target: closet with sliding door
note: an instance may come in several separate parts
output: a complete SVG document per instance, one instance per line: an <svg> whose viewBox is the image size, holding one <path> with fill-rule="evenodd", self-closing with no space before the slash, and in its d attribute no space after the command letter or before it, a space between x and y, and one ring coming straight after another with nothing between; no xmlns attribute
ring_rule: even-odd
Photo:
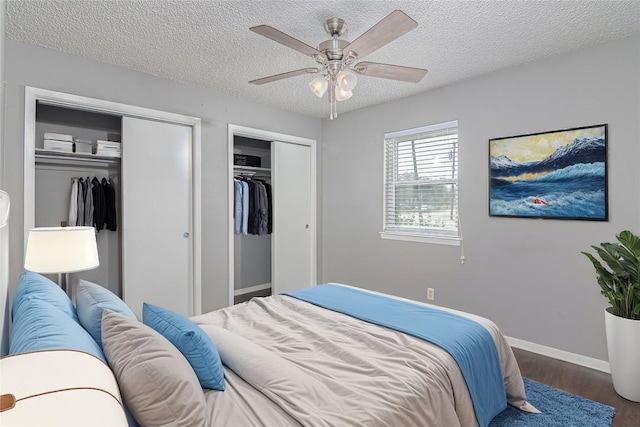
<svg viewBox="0 0 640 427"><path fill-rule="evenodd" d="M231 261L229 291L230 299L229 304L237 304L255 297L266 296L316 285L315 166L315 141L301 138L230 125L229 130L230 175L229 184L230 211L229 216L229 256Z"/></svg>
<svg viewBox="0 0 640 427"><path fill-rule="evenodd" d="M141 316L142 302L149 302L188 316L201 313L200 266L200 241L199 184L200 119L101 100L27 87L25 93L25 246L29 230L34 227L53 227L69 224L95 226L100 266L93 270L70 274L69 281L72 296L78 280L83 279L102 285L123 298L137 316ZM75 199L83 187L72 188L82 180L109 190L113 201L108 224L81 214L78 204L88 199ZM63 140L72 137L75 150L55 150L66 145L44 141L54 135ZM97 141L108 141L121 148L119 154L99 149Z"/></svg>

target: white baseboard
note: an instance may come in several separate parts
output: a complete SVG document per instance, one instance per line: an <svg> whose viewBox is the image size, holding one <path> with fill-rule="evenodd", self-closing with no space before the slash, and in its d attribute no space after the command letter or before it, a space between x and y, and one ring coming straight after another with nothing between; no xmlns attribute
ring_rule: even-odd
<svg viewBox="0 0 640 427"><path fill-rule="evenodd" d="M234 292L234 296L237 296L246 294L263 290L271 288L271 283L264 283L266 284L262 284L249 287L245 288L235 289Z"/></svg>
<svg viewBox="0 0 640 427"><path fill-rule="evenodd" d="M578 365L601 371L606 373L610 373L609 362L569 352L546 346L511 337L506 337L507 341L511 346L527 351L550 357Z"/></svg>

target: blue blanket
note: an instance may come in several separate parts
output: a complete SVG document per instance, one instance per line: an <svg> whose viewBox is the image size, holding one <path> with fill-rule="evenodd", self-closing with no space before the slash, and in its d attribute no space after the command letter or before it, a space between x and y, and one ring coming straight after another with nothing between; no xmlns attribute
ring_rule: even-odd
<svg viewBox="0 0 640 427"><path fill-rule="evenodd" d="M355 318L402 332L422 339L437 345L449 352L459 366L471 396L477 420L481 427L486 427L493 418L507 407L506 395L497 348L490 333L480 324L467 318L448 312L338 285L327 284L284 294L321 307L345 314Z"/></svg>

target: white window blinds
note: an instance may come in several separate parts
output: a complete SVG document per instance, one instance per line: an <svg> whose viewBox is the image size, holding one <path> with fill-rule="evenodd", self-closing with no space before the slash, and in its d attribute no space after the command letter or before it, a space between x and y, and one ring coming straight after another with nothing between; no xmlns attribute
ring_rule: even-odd
<svg viewBox="0 0 640 427"><path fill-rule="evenodd" d="M385 134L384 233L393 233L429 237L458 238L458 121L453 121L430 126Z"/></svg>

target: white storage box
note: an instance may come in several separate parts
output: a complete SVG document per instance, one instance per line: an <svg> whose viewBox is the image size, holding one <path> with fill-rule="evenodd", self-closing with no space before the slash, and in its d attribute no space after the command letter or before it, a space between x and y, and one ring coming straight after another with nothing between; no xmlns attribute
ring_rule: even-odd
<svg viewBox="0 0 640 427"><path fill-rule="evenodd" d="M65 134L61 134L55 133L48 132L44 133L44 139L47 140L58 140L62 141L73 142L73 136L71 135Z"/></svg>
<svg viewBox="0 0 640 427"><path fill-rule="evenodd" d="M47 150L65 152L69 152L69 153L73 152L73 142L54 140L45 139L43 145L44 149Z"/></svg>
<svg viewBox="0 0 640 427"><path fill-rule="evenodd" d="M121 144L118 142L98 140L96 144L96 155L105 156L117 157L121 157Z"/></svg>
<svg viewBox="0 0 640 427"><path fill-rule="evenodd" d="M120 143L111 141L98 140L97 143L97 148L101 149L108 150L120 151Z"/></svg>

